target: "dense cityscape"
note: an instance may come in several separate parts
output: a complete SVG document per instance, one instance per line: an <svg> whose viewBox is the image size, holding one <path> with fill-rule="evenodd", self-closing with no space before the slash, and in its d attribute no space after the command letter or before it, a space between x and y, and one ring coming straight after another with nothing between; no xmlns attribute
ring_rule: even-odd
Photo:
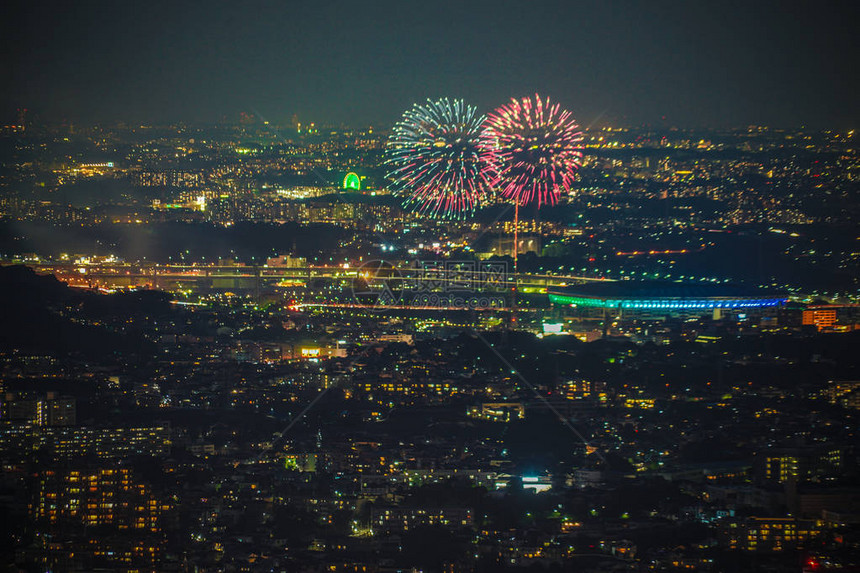
<svg viewBox="0 0 860 573"><path fill-rule="evenodd" d="M500 571L798 573L860 571L860 150L856 127L858 6L848 2L673 3L629 2L335 2L81 3L12 0L1 17L0 133L0 567L3 571L485 573Z"/></svg>
<svg viewBox="0 0 860 573"><path fill-rule="evenodd" d="M271 126L249 114L221 126L32 126L23 121L4 128L3 213L3 480L9 563L45 570L372 570L485 571L523 568L584 570L773 570L856 558L859 491L856 487L858 268L856 201L860 163L853 133L786 131L755 127L721 132L612 128L586 131L577 194L519 220L515 274L512 211L500 201L463 220L430 219L405 209L388 190L381 164L386 131L302 125ZM779 306L637 307L636 289L667 284L702 290L710 302L767 293ZM609 286L630 286L629 304L571 305L562 297L572 288L585 297Z"/></svg>

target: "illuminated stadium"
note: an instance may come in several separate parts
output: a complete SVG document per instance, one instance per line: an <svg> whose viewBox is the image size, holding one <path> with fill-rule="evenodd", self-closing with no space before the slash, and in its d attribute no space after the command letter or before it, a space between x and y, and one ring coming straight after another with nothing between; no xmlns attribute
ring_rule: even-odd
<svg viewBox="0 0 860 573"><path fill-rule="evenodd" d="M777 307L788 301L786 297L776 293L760 291L735 285L691 284L663 282L613 281L606 281L573 286L550 288L548 292L550 300L553 304L589 309L624 309L648 311L688 311L726 309L750 310Z"/></svg>

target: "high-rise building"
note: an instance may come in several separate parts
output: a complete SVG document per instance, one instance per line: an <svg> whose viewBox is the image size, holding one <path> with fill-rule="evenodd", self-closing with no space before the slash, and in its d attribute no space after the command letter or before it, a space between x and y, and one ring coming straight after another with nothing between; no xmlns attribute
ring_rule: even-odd
<svg viewBox="0 0 860 573"><path fill-rule="evenodd" d="M2 419L14 423L29 423L41 426L72 426L76 424L76 401L74 397L66 397L60 396L55 392L48 392L44 398L21 398L12 393L7 393L3 405Z"/></svg>
<svg viewBox="0 0 860 573"><path fill-rule="evenodd" d="M49 392L45 400L38 401L38 424L42 426L72 426L76 424L76 399L72 397L61 397L53 392Z"/></svg>
<svg viewBox="0 0 860 573"><path fill-rule="evenodd" d="M844 449L840 447L825 447L787 448L768 450L758 453L757 466L759 479L766 482L784 483L789 482L801 482L825 476L838 474L844 466Z"/></svg>
<svg viewBox="0 0 860 573"><path fill-rule="evenodd" d="M48 543L41 547L37 545L31 549L36 560L60 570L92 570L100 568L130 570L153 570L161 555L164 543L163 526L164 514L171 509L170 503L159 499L147 484L140 482L130 468L86 468L52 469L41 472L38 484L38 496L30 507L31 517L51 534L44 536L50 539L61 530L67 543Z"/></svg>
<svg viewBox="0 0 860 573"><path fill-rule="evenodd" d="M834 326L837 322L837 310L834 308L810 308L802 312L802 325L807 326L813 325L820 331Z"/></svg>

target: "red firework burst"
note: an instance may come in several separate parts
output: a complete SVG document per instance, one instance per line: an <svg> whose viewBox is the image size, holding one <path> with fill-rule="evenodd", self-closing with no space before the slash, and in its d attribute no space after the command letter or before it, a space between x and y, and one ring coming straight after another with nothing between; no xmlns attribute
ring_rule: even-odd
<svg viewBox="0 0 860 573"><path fill-rule="evenodd" d="M487 117L482 139L482 156L487 168L486 172L494 187L500 190L503 196L521 206L537 202L538 206L557 203L560 193L569 192L582 158L582 133L570 112L536 94L533 98L512 99L509 103L501 106Z"/></svg>

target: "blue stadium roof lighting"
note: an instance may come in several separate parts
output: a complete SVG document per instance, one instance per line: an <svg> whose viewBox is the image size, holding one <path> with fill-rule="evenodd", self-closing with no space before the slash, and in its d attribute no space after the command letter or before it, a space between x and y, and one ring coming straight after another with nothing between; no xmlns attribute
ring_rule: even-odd
<svg viewBox="0 0 860 573"><path fill-rule="evenodd" d="M551 288L549 292L550 302L557 304L589 308L606 308L640 310L660 310L673 311L727 309L748 309L777 307L787 302L787 297L780 294L771 293L729 285L695 285L674 283L622 281L612 282L610 281L569 287Z"/></svg>

